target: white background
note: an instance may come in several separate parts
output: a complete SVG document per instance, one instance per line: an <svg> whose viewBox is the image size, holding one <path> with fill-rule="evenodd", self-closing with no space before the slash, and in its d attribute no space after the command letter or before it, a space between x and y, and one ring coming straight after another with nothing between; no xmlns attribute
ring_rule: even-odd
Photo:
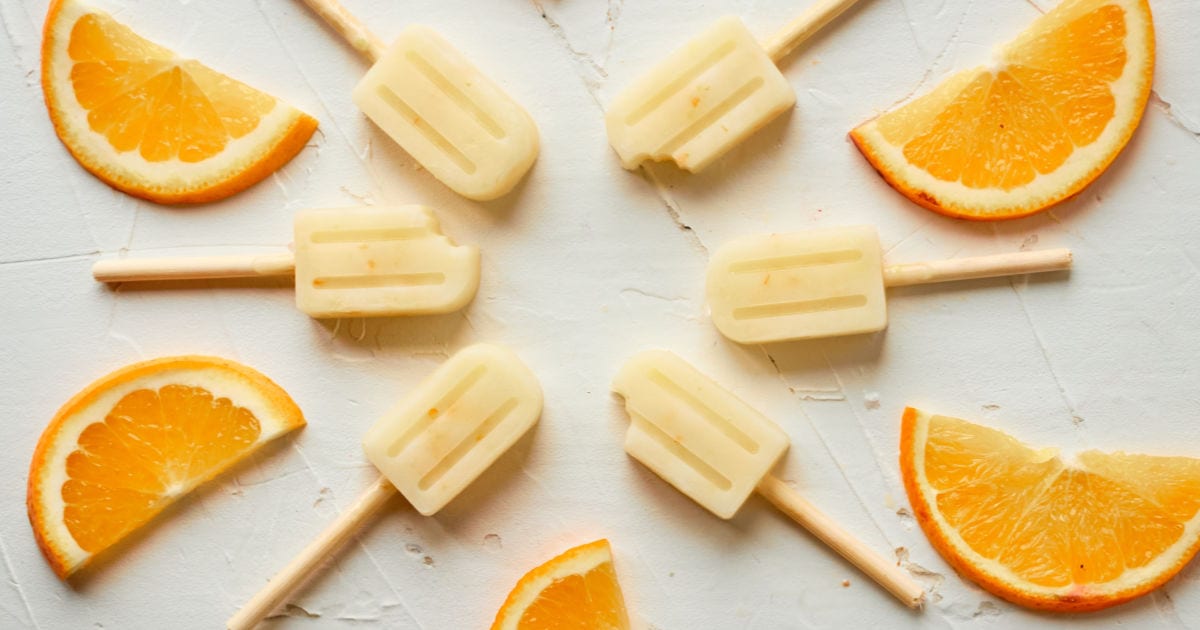
<svg viewBox="0 0 1200 630"><path fill-rule="evenodd" d="M1159 591L1116 609L1073 618L1028 612L996 599L958 577L929 545L909 514L896 463L900 410L910 404L987 423L1039 445L1199 455L1200 279L1200 2L1155 0L1158 50L1155 90L1139 131L1111 168L1078 197L1033 218L987 226L949 220L910 204L883 183L845 137L853 126L960 69L987 61L992 46L1007 40L1053 2L866 0L782 64L798 95L798 106L698 177L657 165L648 174L624 172L606 142L601 106L651 64L723 14L738 14L763 37L806 5L805 0L603 1L597 0L346 0L387 41L410 21L433 25L530 110L542 133L541 156L522 186L501 200L478 204L455 196L417 166L354 108L349 93L367 66L296 0L103 0L102 5L143 35L286 99L319 118L322 127L300 155L271 178L224 202L201 207L163 208L113 191L79 167L56 140L42 105L37 69L45 0L1 1L0 68L2 226L0 230L0 441L6 452L0 460L0 628L216 628L363 489L375 475L359 449L363 430L452 351L478 340L508 344L530 365L545 387L546 407L540 424L486 475L434 518L424 518L397 501L307 589L295 594L282 627L484 628L521 573L573 544L609 537L631 613L643 627L661 629L885 627L1200 626L1200 577L1194 564ZM34 545L23 507L28 458L43 427L61 403L92 380L131 361L183 353L215 354L248 363L282 384L304 409L310 425L190 496L70 586L56 579ZM111 256L278 251L287 244L295 210L367 202L423 203L435 207L449 236L482 248L485 272L477 299L461 314L414 319L315 321L294 309L289 281L108 288L90 280L91 262ZM909 612L758 497L729 522L716 519L627 457L620 446L627 420L608 383L626 356L653 345L674 350L783 425L793 442L778 473L876 550L902 554L933 596L924 612ZM861 223L878 225L890 262L1011 251L1024 247L1072 247L1078 264L1072 273L890 291L890 327L884 335L746 348L724 341L706 318L702 277L709 251L738 234Z"/></svg>

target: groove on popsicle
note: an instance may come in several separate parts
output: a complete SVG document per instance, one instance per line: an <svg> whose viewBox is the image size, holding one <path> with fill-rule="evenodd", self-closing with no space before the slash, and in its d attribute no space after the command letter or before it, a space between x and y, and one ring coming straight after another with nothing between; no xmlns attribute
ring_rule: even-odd
<svg viewBox="0 0 1200 630"><path fill-rule="evenodd" d="M508 399L489 415L476 429L469 433L429 471L419 480L418 487L422 490L426 490L434 485L450 470L456 465L481 441L498 426L515 410L519 403L516 396Z"/></svg>
<svg viewBox="0 0 1200 630"><path fill-rule="evenodd" d="M377 242L407 240L423 237L429 233L429 228L422 226L420 227L402 227L388 228L323 230L312 233L309 241L315 244L339 243Z"/></svg>
<svg viewBox="0 0 1200 630"><path fill-rule="evenodd" d="M473 174L476 170L476 165L444 136L430 125L398 95L385 85L379 85L376 90L379 97L413 125L429 142L437 147L461 169L468 174Z"/></svg>
<svg viewBox="0 0 1200 630"><path fill-rule="evenodd" d="M466 94L461 91L438 70L424 58L414 51L408 51L406 57L423 75L465 112L470 115L494 138L498 140L503 139L506 135L505 130Z"/></svg>
<svg viewBox="0 0 1200 630"><path fill-rule="evenodd" d="M748 81L699 119L669 140L660 147L659 153L670 155L689 142L706 129L753 95L765 82L760 75Z"/></svg>
<svg viewBox="0 0 1200 630"><path fill-rule="evenodd" d="M681 90L703 73L721 61L735 50L736 46L735 42L729 40L716 48L707 56L665 86L651 98L644 102L630 113L626 118L625 123L629 126L634 126L663 104L673 95Z"/></svg>
<svg viewBox="0 0 1200 630"><path fill-rule="evenodd" d="M394 457L404 450L419 435L428 429L436 419L440 417L475 385L479 382L486 373L488 368L484 365L480 365L471 370L463 379L456 384L426 413L421 415L419 420L415 422L396 440L388 448L387 453L389 457Z"/></svg>
<svg viewBox="0 0 1200 630"><path fill-rule="evenodd" d="M827 311L844 310L865 306L868 302L866 295L853 295L819 299L769 304L765 304L746 307L735 308L732 313L733 318L738 320L757 319L780 316L803 314Z"/></svg>
<svg viewBox="0 0 1200 630"><path fill-rule="evenodd" d="M723 475L666 433L656 425L648 421L645 417L631 411L631 421L635 430L640 430L657 444L722 491L728 491L732 486L732 482Z"/></svg>
<svg viewBox="0 0 1200 630"><path fill-rule="evenodd" d="M684 402L709 422L712 426L725 435L751 454L757 453L759 449L758 444L727 419L717 412L658 370L652 370L648 379L664 390L670 396Z"/></svg>
<svg viewBox="0 0 1200 630"><path fill-rule="evenodd" d="M862 250L840 250L767 258L738 262L731 265L728 270L733 273L749 273L769 271L778 271L792 268L821 266L860 261L863 256Z"/></svg>
<svg viewBox="0 0 1200 630"><path fill-rule="evenodd" d="M398 286L425 286L436 285L445 283L445 274L440 272L424 272L426 273L386 274L373 275L369 274L319 277L313 279L312 284L314 289L323 290L379 288Z"/></svg>

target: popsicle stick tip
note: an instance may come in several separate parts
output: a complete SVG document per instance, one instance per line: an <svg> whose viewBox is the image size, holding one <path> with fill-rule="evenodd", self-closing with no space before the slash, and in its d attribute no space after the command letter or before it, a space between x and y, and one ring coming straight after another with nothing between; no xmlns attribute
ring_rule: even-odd
<svg viewBox="0 0 1200 630"><path fill-rule="evenodd" d="M250 630L255 627L284 601L286 597L307 580L348 540L364 526L398 491L385 477L380 477L348 508L297 556L277 574L233 616L226 623L227 630Z"/></svg>
<svg viewBox="0 0 1200 630"><path fill-rule="evenodd" d="M757 486L757 492L788 516L861 570L909 608L917 608L924 601L924 590L906 570L871 549L833 521L778 477L768 473Z"/></svg>
<svg viewBox="0 0 1200 630"><path fill-rule="evenodd" d="M335 0L300 0L316 13L348 43L370 61L374 62L383 56L386 48L382 41L344 7Z"/></svg>

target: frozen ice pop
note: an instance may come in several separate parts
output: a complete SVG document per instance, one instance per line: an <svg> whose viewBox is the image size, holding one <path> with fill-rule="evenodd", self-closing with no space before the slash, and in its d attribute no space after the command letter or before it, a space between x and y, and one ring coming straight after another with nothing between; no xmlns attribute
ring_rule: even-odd
<svg viewBox="0 0 1200 630"><path fill-rule="evenodd" d="M432 209L416 205L397 206L310 210L297 213L295 220L295 254L283 254L154 259L116 259L99 261L92 267L95 279L105 282L295 275L297 306L308 315L319 318L340 317L418 315L454 312L469 303L477 291L480 273L480 256L477 247L456 245L442 233Z"/></svg>
<svg viewBox="0 0 1200 630"><path fill-rule="evenodd" d="M447 41L429 27L412 25L404 29L389 48L334 0L302 0L374 64L353 91L353 99L363 112L438 180L462 196L478 200L490 200L506 194L520 181L537 157L539 146L537 128L527 112Z"/></svg>
<svg viewBox="0 0 1200 630"><path fill-rule="evenodd" d="M536 377L512 351L499 346L479 343L459 351L367 431L362 442L368 459L383 475L362 496L243 607L226 625L232 630L250 629L263 619L398 491L423 515L433 515L476 479L536 423L542 411L543 395Z"/></svg>
<svg viewBox="0 0 1200 630"><path fill-rule="evenodd" d="M788 437L779 427L673 353L657 350L641 352L627 361L614 380L613 389L624 397L631 424L625 440L625 451L695 501L721 518L732 518L753 490L758 492L910 607L920 606L924 591L907 573L854 538L770 472L788 447Z"/></svg>
<svg viewBox="0 0 1200 630"><path fill-rule="evenodd" d="M794 90L775 65L802 42L858 0L819 0L765 43L760 44L738 17L725 17L635 81L615 98L605 116L609 139L626 169L634 169L645 160L672 160L681 168L696 173L795 104Z"/></svg>
<svg viewBox="0 0 1200 630"><path fill-rule="evenodd" d="M889 287L1069 269L1073 258L1069 249L1055 249L885 266L877 231L869 225L791 233L758 235L739 238L722 246L712 255L707 272L707 296L713 321L721 334L738 343L751 344L875 332L887 327L884 287Z"/></svg>

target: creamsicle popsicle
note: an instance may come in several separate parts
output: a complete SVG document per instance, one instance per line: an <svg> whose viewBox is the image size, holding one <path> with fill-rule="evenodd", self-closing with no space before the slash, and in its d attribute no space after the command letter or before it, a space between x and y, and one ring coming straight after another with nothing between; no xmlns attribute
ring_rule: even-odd
<svg viewBox="0 0 1200 630"><path fill-rule="evenodd" d="M668 351L652 350L636 354L622 368L614 380L613 389L624 397L631 424L625 440L625 451L689 497L722 519L732 518L753 490L758 492L910 607L920 606L924 591L908 574L858 541L770 472L788 447L788 437L779 427L680 358Z"/></svg>
<svg viewBox="0 0 1200 630"><path fill-rule="evenodd" d="M635 169L645 160L672 160L681 168L696 173L795 104L795 93L775 64L802 42L853 4L857 0L819 0L767 42L760 44L738 17L725 17L647 72L614 99L605 117L610 142L626 169Z"/></svg>
<svg viewBox="0 0 1200 630"><path fill-rule="evenodd" d="M295 253L154 259L115 259L98 261L93 267L93 275L99 281L110 282L295 275L297 307L315 318L438 314L456 311L469 303L477 291L480 273L480 255L477 247L456 245L442 233L433 210L420 205L396 206L309 210L297 213L295 220Z"/></svg>
<svg viewBox="0 0 1200 630"><path fill-rule="evenodd" d="M302 0L374 64L353 91L353 99L363 112L438 180L462 196L477 200L490 200L508 193L522 178L538 156L539 144L537 129L528 113L445 39L428 27L415 25L405 28L389 48L334 0Z"/></svg>
<svg viewBox="0 0 1200 630"><path fill-rule="evenodd" d="M479 476L535 423L541 412L543 400L538 380L513 352L499 346L480 344L463 349L433 373L423 385L407 397L367 431L362 443L367 457L422 515L433 515Z"/></svg>
<svg viewBox="0 0 1200 630"><path fill-rule="evenodd" d="M762 343L874 332L886 328L887 322L885 287L1062 270L1071 267L1072 255L1068 249L1055 249L885 266L877 230L869 225L791 233L748 236L726 243L713 254L707 272L707 296L713 322L723 335L739 344Z"/></svg>
<svg viewBox="0 0 1200 630"><path fill-rule="evenodd" d="M226 625L233 630L247 630L258 624L344 542L372 517L398 490L422 515L434 515L483 473L537 422L543 407L543 395L536 377L512 351L497 345L479 344L460 350L368 430L362 442L368 459L383 475L361 497L242 608Z"/></svg>
<svg viewBox="0 0 1200 630"><path fill-rule="evenodd" d="M437 314L456 311L469 303L477 291L480 277L480 254L475 246L458 246L441 233L437 219L430 209L420 206L406 206L398 208L363 207L339 210L311 210L298 213L295 220L295 245L297 306L312 317Z"/></svg>

